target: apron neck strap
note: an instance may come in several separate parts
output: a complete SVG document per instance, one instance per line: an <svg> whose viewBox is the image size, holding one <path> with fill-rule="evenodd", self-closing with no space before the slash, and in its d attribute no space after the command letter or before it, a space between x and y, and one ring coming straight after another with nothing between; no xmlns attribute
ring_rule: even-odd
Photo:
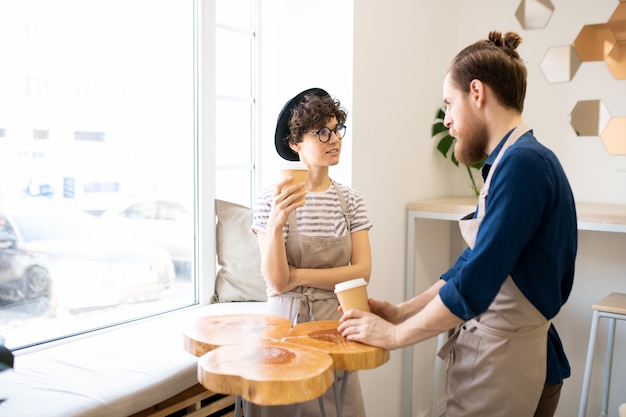
<svg viewBox="0 0 626 417"><path fill-rule="evenodd" d="M347 224L347 231L350 235L351 225L351 214L344 196L339 187L337 183L331 179L331 183L337 194L340 201L341 206L343 214ZM288 216L289 234L293 236L297 236L298 234L296 216L296 209Z"/></svg>
<svg viewBox="0 0 626 417"><path fill-rule="evenodd" d="M517 140L531 129L523 123L514 129L505 142L499 152L490 168L486 179L479 196L477 218L483 217L485 213L485 202L491 182L492 177L496 167L508 148L514 144Z"/></svg>

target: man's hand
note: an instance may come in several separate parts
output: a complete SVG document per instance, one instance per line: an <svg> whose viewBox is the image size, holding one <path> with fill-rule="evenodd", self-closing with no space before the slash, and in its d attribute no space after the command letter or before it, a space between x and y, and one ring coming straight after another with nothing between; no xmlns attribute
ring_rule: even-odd
<svg viewBox="0 0 626 417"><path fill-rule="evenodd" d="M355 309L351 309L342 316L338 327L338 331L349 340L363 343L387 349L394 349L398 347L395 342L395 331L396 327L391 323L378 316L375 314Z"/></svg>

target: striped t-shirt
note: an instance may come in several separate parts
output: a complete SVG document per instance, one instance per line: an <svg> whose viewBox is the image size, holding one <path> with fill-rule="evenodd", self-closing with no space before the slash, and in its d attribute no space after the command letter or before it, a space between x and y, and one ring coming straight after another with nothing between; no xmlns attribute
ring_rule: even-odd
<svg viewBox="0 0 626 417"><path fill-rule="evenodd" d="M341 202L333 184L324 192L306 192L304 207L296 209L296 219L299 234L326 238L331 237L341 237L347 234L347 223L341 207ZM365 202L357 191L349 187L335 183L342 192L351 216L351 233L363 230L369 230L372 226L367 214ZM275 185L265 190L258 199L254 207L252 230L266 231ZM284 236L286 240L289 230L288 221L283 228Z"/></svg>

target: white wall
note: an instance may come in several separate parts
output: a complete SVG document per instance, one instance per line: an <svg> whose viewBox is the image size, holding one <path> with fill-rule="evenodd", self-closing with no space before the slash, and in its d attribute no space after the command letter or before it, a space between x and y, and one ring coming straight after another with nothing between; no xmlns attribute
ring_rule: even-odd
<svg viewBox="0 0 626 417"><path fill-rule="evenodd" d="M340 100L342 105L348 110L347 131L343 141L342 156L339 164L330 170L331 178L350 186L352 178L352 166L351 161L353 133L352 78L352 41L353 25L351 0L320 0L315 2L304 0L272 0L260 2L260 23L259 27L260 57L259 94L262 100L259 104L261 109L260 120L261 147L258 157L263 163L260 167L260 186L264 187L276 181L278 167L283 160L277 155L274 144L274 135L277 116L286 102L301 91L314 87L323 88L332 96Z"/></svg>
<svg viewBox="0 0 626 417"><path fill-rule="evenodd" d="M486 36L491 29L518 31L524 39L519 51L529 66L529 83L525 118L540 140L556 152L566 169L577 199L583 201L626 204L626 156L610 156L598 137L576 137L567 119L577 100L602 99L615 116L626 116L626 80L615 81L602 63L584 63L571 83L549 84L539 67L548 47L571 44L584 24L604 23L618 4L616 0L578 1L552 0L556 10L546 29L524 31L514 16L519 1L490 0L419 2L408 0L354 1L354 122L353 185L365 196L374 226L371 233L374 262L370 291L374 296L397 302L404 300L406 206L410 201L452 194L469 194L464 173L436 154L429 133L435 108L441 103L441 84L447 64L462 47ZM566 380L557 414L562 417L577 414L591 315L591 305L611 291L626 292L625 235L581 231L576 282L569 302L555 321L572 364L572 377ZM401 354L393 351L391 362L380 368L361 373L369 416L400 416ZM428 408L434 351L432 343L416 348L414 416ZM617 404L626 401L626 359L619 352L616 356L610 412L615 416ZM439 277L432 265L441 266L442 259L437 259L417 271L416 288L421 289ZM426 231L433 247L445 246L450 233L439 224ZM599 408L599 372L595 372L590 409ZM617 353L626 348L626 326L618 325ZM596 350L602 353L603 343Z"/></svg>
<svg viewBox="0 0 626 417"><path fill-rule="evenodd" d="M429 6L424 8L425 2L403 1L354 1L354 133L356 138L353 153L353 184L365 197L374 226L371 232L373 268L369 291L372 297L398 302L405 300L404 288L406 225L406 206L409 201L451 194L456 169L450 162L438 155L430 135L430 127L437 108L441 105L441 83L456 39L455 30L446 28L444 22L455 19L454 1L429 2ZM360 373L369 416L400 416L402 360L401 351L394 351L388 364L378 369ZM426 349L416 348L416 410L421 410L428 406L434 358L434 347L427 343ZM416 284L416 289L423 290L437 279L438 275L422 276Z"/></svg>

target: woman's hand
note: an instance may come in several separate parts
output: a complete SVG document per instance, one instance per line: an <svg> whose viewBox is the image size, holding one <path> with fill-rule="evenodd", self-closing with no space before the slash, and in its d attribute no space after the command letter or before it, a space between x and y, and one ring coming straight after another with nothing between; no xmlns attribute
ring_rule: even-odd
<svg viewBox="0 0 626 417"><path fill-rule="evenodd" d="M282 227L287 221L289 214L296 209L304 206L304 201L303 197L306 193L306 184L304 183L291 184L292 178L288 177L279 182L276 186L273 196L271 209L268 221L268 226L273 225Z"/></svg>

